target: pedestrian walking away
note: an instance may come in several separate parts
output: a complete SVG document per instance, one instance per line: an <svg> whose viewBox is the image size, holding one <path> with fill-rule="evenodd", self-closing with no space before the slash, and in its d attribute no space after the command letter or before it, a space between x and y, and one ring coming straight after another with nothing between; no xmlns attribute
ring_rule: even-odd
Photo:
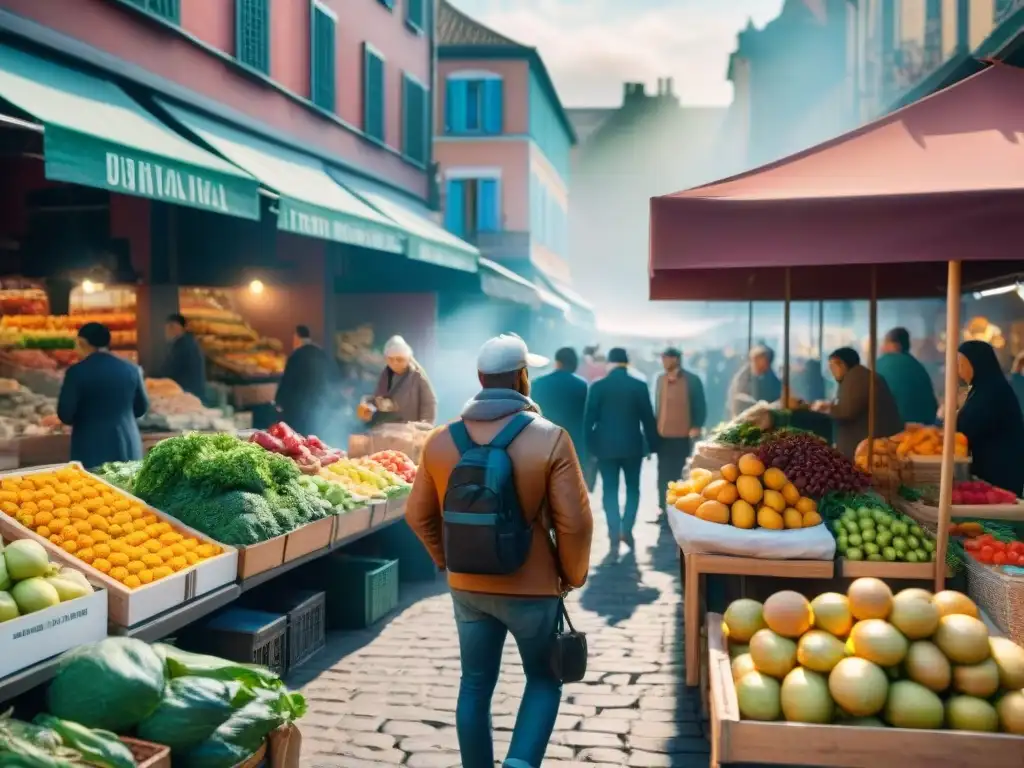
<svg viewBox="0 0 1024 768"><path fill-rule="evenodd" d="M539 408L542 415L567 432L572 441L582 466L584 462L583 424L588 387L586 380L576 373L578 366L578 356L572 348L566 347L558 350L555 356L556 370L533 381L531 386L533 399Z"/></svg>
<svg viewBox="0 0 1024 768"><path fill-rule="evenodd" d="M663 513L666 509L667 484L681 478L684 466L691 453L693 442L701 433L706 421L707 409L703 384L697 375L683 369L681 350L671 347L664 351L662 358L664 372L657 377L655 388L655 413L657 422L658 440L657 454L659 507Z"/></svg>
<svg viewBox="0 0 1024 768"><path fill-rule="evenodd" d="M628 353L623 348L613 348L608 355L609 364L613 366L609 373L591 386L585 411L584 430L588 453L596 458L602 483L602 498L612 545L611 558L617 554L617 541L622 540L630 549L634 545L632 533L640 502L640 476L643 459L659 446L656 422L648 388L645 382L630 374ZM619 497L620 477L625 481L625 506L620 508Z"/></svg>
<svg viewBox="0 0 1024 768"><path fill-rule="evenodd" d="M523 339L505 334L485 342L476 361L481 390L463 409L461 419L434 432L424 446L421 465L406 507L406 519L439 568L447 570L458 632L462 672L456 708L456 727L463 768L494 768L491 702L499 677L503 647L508 633L514 637L527 681L504 765L508 768L540 768L558 712L562 686L552 667L563 592L583 586L589 568L592 522L589 500L575 451L565 430L540 416L530 396L529 367L540 367L548 361L530 354Z"/></svg>

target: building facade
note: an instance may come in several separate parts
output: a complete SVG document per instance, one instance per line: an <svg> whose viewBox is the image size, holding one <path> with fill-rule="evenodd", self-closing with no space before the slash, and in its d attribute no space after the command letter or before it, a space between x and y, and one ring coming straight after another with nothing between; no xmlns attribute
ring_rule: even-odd
<svg viewBox="0 0 1024 768"><path fill-rule="evenodd" d="M538 51L489 29L443 0L438 7L438 63L434 135L434 152L442 181L444 218L447 229L477 246L483 256L540 285L568 295L571 303L579 304L570 286L572 277L568 264L569 173L570 151L577 139Z"/></svg>

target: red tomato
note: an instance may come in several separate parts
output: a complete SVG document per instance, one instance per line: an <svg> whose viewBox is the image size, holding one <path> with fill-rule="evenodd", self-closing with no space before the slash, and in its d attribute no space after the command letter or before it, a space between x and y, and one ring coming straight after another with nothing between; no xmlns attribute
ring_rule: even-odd
<svg viewBox="0 0 1024 768"><path fill-rule="evenodd" d="M1003 565L1007 563L1007 554L1001 551L997 551L993 556L992 560L993 564L999 565Z"/></svg>
<svg viewBox="0 0 1024 768"><path fill-rule="evenodd" d="M983 534L977 537L976 537L983 545L992 542L995 538L990 534Z"/></svg>
<svg viewBox="0 0 1024 768"><path fill-rule="evenodd" d="M1007 549L1007 545L1004 541L995 540L991 542L991 546L997 551L1004 551Z"/></svg>
<svg viewBox="0 0 1024 768"><path fill-rule="evenodd" d="M986 545L981 548L979 554L979 561L986 563L991 563L994 555L995 551L992 547Z"/></svg>
<svg viewBox="0 0 1024 768"><path fill-rule="evenodd" d="M1009 548L1015 553L1020 554L1024 554L1024 542L1016 541L1011 544Z"/></svg>
<svg viewBox="0 0 1024 768"><path fill-rule="evenodd" d="M1021 564L1020 556L1015 552L1010 551L1006 556L1006 562L1008 565L1012 565L1016 566Z"/></svg>
<svg viewBox="0 0 1024 768"><path fill-rule="evenodd" d="M964 542L964 546L965 550L970 551L976 552L980 550L982 545L980 541L976 538L972 539L969 539Z"/></svg>

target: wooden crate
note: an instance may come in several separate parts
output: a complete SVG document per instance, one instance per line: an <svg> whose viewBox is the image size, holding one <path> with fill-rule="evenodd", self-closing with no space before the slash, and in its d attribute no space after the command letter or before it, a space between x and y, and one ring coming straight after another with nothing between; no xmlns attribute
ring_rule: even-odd
<svg viewBox="0 0 1024 768"><path fill-rule="evenodd" d="M51 560L70 566L85 573L91 582L104 586L109 598L108 613L110 622L121 627L131 627L237 580L238 553L235 548L220 544L100 478L91 475L94 480L108 486L119 495L131 499L177 529L205 542L222 546L222 554L189 567L157 582L131 589L79 560L5 514L0 514L0 534L5 540L30 538L38 542L47 550ZM82 469L78 463L66 463L55 467L0 473L0 477L21 477L70 466Z"/></svg>
<svg viewBox="0 0 1024 768"><path fill-rule="evenodd" d="M336 521L332 535L332 544L346 540L366 531L371 527L372 512L369 505L351 510L336 516Z"/></svg>
<svg viewBox="0 0 1024 768"><path fill-rule="evenodd" d="M138 768L171 768L171 751L169 747L162 745L126 737L119 738L131 751Z"/></svg>
<svg viewBox="0 0 1024 768"><path fill-rule="evenodd" d="M709 710L711 733L711 766L733 764L804 765L822 768L875 768L897 764L902 768L967 768L972 765L990 768L1019 768L1024 762L1024 737L1019 736L938 730L919 730L822 725L741 720L728 652L721 630L721 614L709 613L707 617L708 648Z"/></svg>

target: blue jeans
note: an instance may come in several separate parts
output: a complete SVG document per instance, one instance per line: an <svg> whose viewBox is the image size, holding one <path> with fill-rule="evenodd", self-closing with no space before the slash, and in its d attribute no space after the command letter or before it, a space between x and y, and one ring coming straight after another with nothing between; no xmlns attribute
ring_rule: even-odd
<svg viewBox="0 0 1024 768"><path fill-rule="evenodd" d="M612 552L617 551L617 543L621 536L631 536L637 516L640 499L640 479L643 457L622 459L601 459L598 465L602 482L602 500L607 521L609 538L612 544ZM625 506L621 517L619 510L619 495L620 473L625 477Z"/></svg>
<svg viewBox="0 0 1024 768"><path fill-rule="evenodd" d="M525 688L515 724L507 758L512 765L540 766L556 720L561 696L561 684L549 671L550 651L558 617L558 597L526 598L451 591L459 638L462 673L456 712L456 723L463 768L494 768L494 752L491 715L492 698L498 679L506 634L511 633L519 649L526 678Z"/></svg>

